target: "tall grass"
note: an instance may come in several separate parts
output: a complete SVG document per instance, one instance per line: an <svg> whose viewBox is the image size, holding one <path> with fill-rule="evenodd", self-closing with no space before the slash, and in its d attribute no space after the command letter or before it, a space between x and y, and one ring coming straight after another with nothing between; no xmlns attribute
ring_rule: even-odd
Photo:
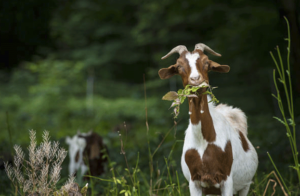
<svg viewBox="0 0 300 196"><path fill-rule="evenodd" d="M156 195L167 195L178 196L185 195L182 189L186 184L181 184L179 179L178 172L171 167L174 163L172 160L172 153L174 148L176 144L183 141L176 140L172 146L170 152L167 157L163 157L165 162L164 168L160 168L154 165L154 158L159 149L169 134L176 128L176 124L171 128L168 131L162 139L158 146L152 151L150 145L150 139L148 134L150 130L147 117L147 98L145 80L144 76L144 85L145 107L145 118L148 150L149 168L149 174L144 173L139 167L140 154L138 152L136 163L134 167L130 167L128 164L125 149L125 144L121 136L121 133L119 133L121 146L121 150L120 154L124 155L125 164L127 168L123 169L123 174L116 170L115 165L116 163L111 161L108 156L109 167L110 173L111 171L111 176L107 178L101 178L93 176L86 176L109 184L104 188L103 195L110 195L141 196L146 195L146 194L151 196ZM124 122L124 127L126 131L126 125Z"/></svg>
<svg viewBox="0 0 300 196"><path fill-rule="evenodd" d="M272 95L277 101L282 117L273 117L278 121L283 124L286 130L286 134L288 138L293 155L294 165L289 167L294 169L298 176L299 184L300 186L300 167L298 157L298 153L296 137L296 127L294 112L293 92L291 79L290 62L290 53L291 43L289 23L286 17L284 17L287 24L288 38L284 38L288 43L287 49L287 53L286 66L284 66L280 50L278 46L274 49L277 51L278 59L275 58L272 52L269 52L274 62L279 78L276 78L276 72L274 68L273 73L273 78L277 94L276 95L272 94ZM284 186L287 191L288 195L291 195L291 191L287 187L275 164L272 159L270 154L268 152L268 155L272 163ZM286 104L282 99L280 91L280 86L277 84L279 83L284 90L283 96L286 98Z"/></svg>

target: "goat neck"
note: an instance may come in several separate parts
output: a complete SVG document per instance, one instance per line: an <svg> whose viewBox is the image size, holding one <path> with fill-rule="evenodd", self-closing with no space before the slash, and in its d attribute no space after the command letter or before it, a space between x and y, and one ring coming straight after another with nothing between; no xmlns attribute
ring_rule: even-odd
<svg viewBox="0 0 300 196"><path fill-rule="evenodd" d="M207 142L211 142L215 141L216 137L216 133L213 124L212 118L210 114L208 104L207 95L200 94L198 98L188 98L189 100L189 111L191 123L194 126L200 125L198 124L201 123L201 132L203 136L203 137Z"/></svg>

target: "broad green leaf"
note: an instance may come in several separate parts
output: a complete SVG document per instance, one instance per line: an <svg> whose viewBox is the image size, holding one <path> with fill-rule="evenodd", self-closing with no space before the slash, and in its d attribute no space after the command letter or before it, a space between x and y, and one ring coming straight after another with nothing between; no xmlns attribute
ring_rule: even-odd
<svg viewBox="0 0 300 196"><path fill-rule="evenodd" d="M201 86L196 86L186 85L184 89L179 89L177 92L177 93L173 91L168 92L166 95L164 95L162 99L165 100L173 101L170 108L174 107L173 114L174 112L174 118L177 118L179 114L180 107L180 103L181 104L185 101L186 97L193 98L197 98L197 91L201 88L211 87L210 86L205 82L200 85ZM207 91L202 94L210 94L212 98L212 100L210 101L217 103L219 102L215 97L212 92L211 93L208 89ZM212 90L211 88L209 89ZM215 88L217 88L216 86Z"/></svg>
<svg viewBox="0 0 300 196"><path fill-rule="evenodd" d="M162 100L165 100L172 101L178 98L178 94L174 91L171 91L169 92L162 97Z"/></svg>
<svg viewBox="0 0 300 196"><path fill-rule="evenodd" d="M186 97L182 97L181 101L181 105L183 103Z"/></svg>
<svg viewBox="0 0 300 196"><path fill-rule="evenodd" d="M201 88L199 87L192 87L191 90L193 92L195 92L199 89Z"/></svg>

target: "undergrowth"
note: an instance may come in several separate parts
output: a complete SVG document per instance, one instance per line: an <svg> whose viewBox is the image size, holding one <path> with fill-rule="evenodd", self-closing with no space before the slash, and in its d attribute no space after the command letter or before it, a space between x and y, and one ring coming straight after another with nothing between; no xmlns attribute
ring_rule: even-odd
<svg viewBox="0 0 300 196"><path fill-rule="evenodd" d="M28 161L22 148L18 145L14 146L15 151L14 162L13 166L6 162L5 165L5 170L8 177L11 181L13 185L14 189L12 195L16 196L20 195L25 196L26 195L35 196L33 195L48 196L52 195L59 196L63 196L68 195L72 193L74 194L80 191L78 185L74 181L75 177L71 175L65 184L61 189L57 188L56 185L60 179L60 173L62 169L61 165L67 155L67 151L64 149L59 147L59 142L51 142L50 140L49 131L44 131L43 137L43 141L38 147L36 140L36 132L30 129L30 144L28 148ZM85 196L87 189L87 184L82 190L83 196Z"/></svg>
<svg viewBox="0 0 300 196"><path fill-rule="evenodd" d="M296 186L292 184L288 186L286 182L279 171L270 154L267 152L269 158L275 169L275 170L268 174L260 183L261 183L267 180L267 184L265 189L263 195L266 195L266 192L271 182L273 183L272 196L276 193L276 187L278 183L282 192L278 194L287 196L298 195L300 191L300 166L298 158L299 152L298 154L296 135L296 127L294 111L293 93L290 64L290 56L291 42L289 22L285 16L284 18L287 24L288 37L284 39L288 42L287 47L287 53L286 66L284 65L279 47L277 45L275 49L277 51L278 59L277 61L272 52L270 54L274 62L278 74L276 74L275 68L273 71L273 80L276 90L276 94L271 94L276 100L282 117L272 117L281 123L285 127L286 131L286 135L289 141L291 150L293 155L294 165L289 166L296 174L298 181ZM274 179L269 177L273 174ZM278 84L278 80L281 85L280 87ZM286 101L284 104L283 96ZM276 78L276 75L279 75L279 78ZM283 89L283 93L279 90Z"/></svg>

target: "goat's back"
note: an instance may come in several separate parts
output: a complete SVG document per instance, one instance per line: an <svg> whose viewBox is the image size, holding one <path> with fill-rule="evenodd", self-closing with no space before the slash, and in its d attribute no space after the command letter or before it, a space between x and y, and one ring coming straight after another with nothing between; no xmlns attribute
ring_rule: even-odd
<svg viewBox="0 0 300 196"><path fill-rule="evenodd" d="M245 113L240 109L238 108L234 108L225 104L220 104L214 108L216 109L216 110L224 115L226 119L231 125L234 129L234 130L238 132L240 131L245 135L247 135L247 121Z"/></svg>

